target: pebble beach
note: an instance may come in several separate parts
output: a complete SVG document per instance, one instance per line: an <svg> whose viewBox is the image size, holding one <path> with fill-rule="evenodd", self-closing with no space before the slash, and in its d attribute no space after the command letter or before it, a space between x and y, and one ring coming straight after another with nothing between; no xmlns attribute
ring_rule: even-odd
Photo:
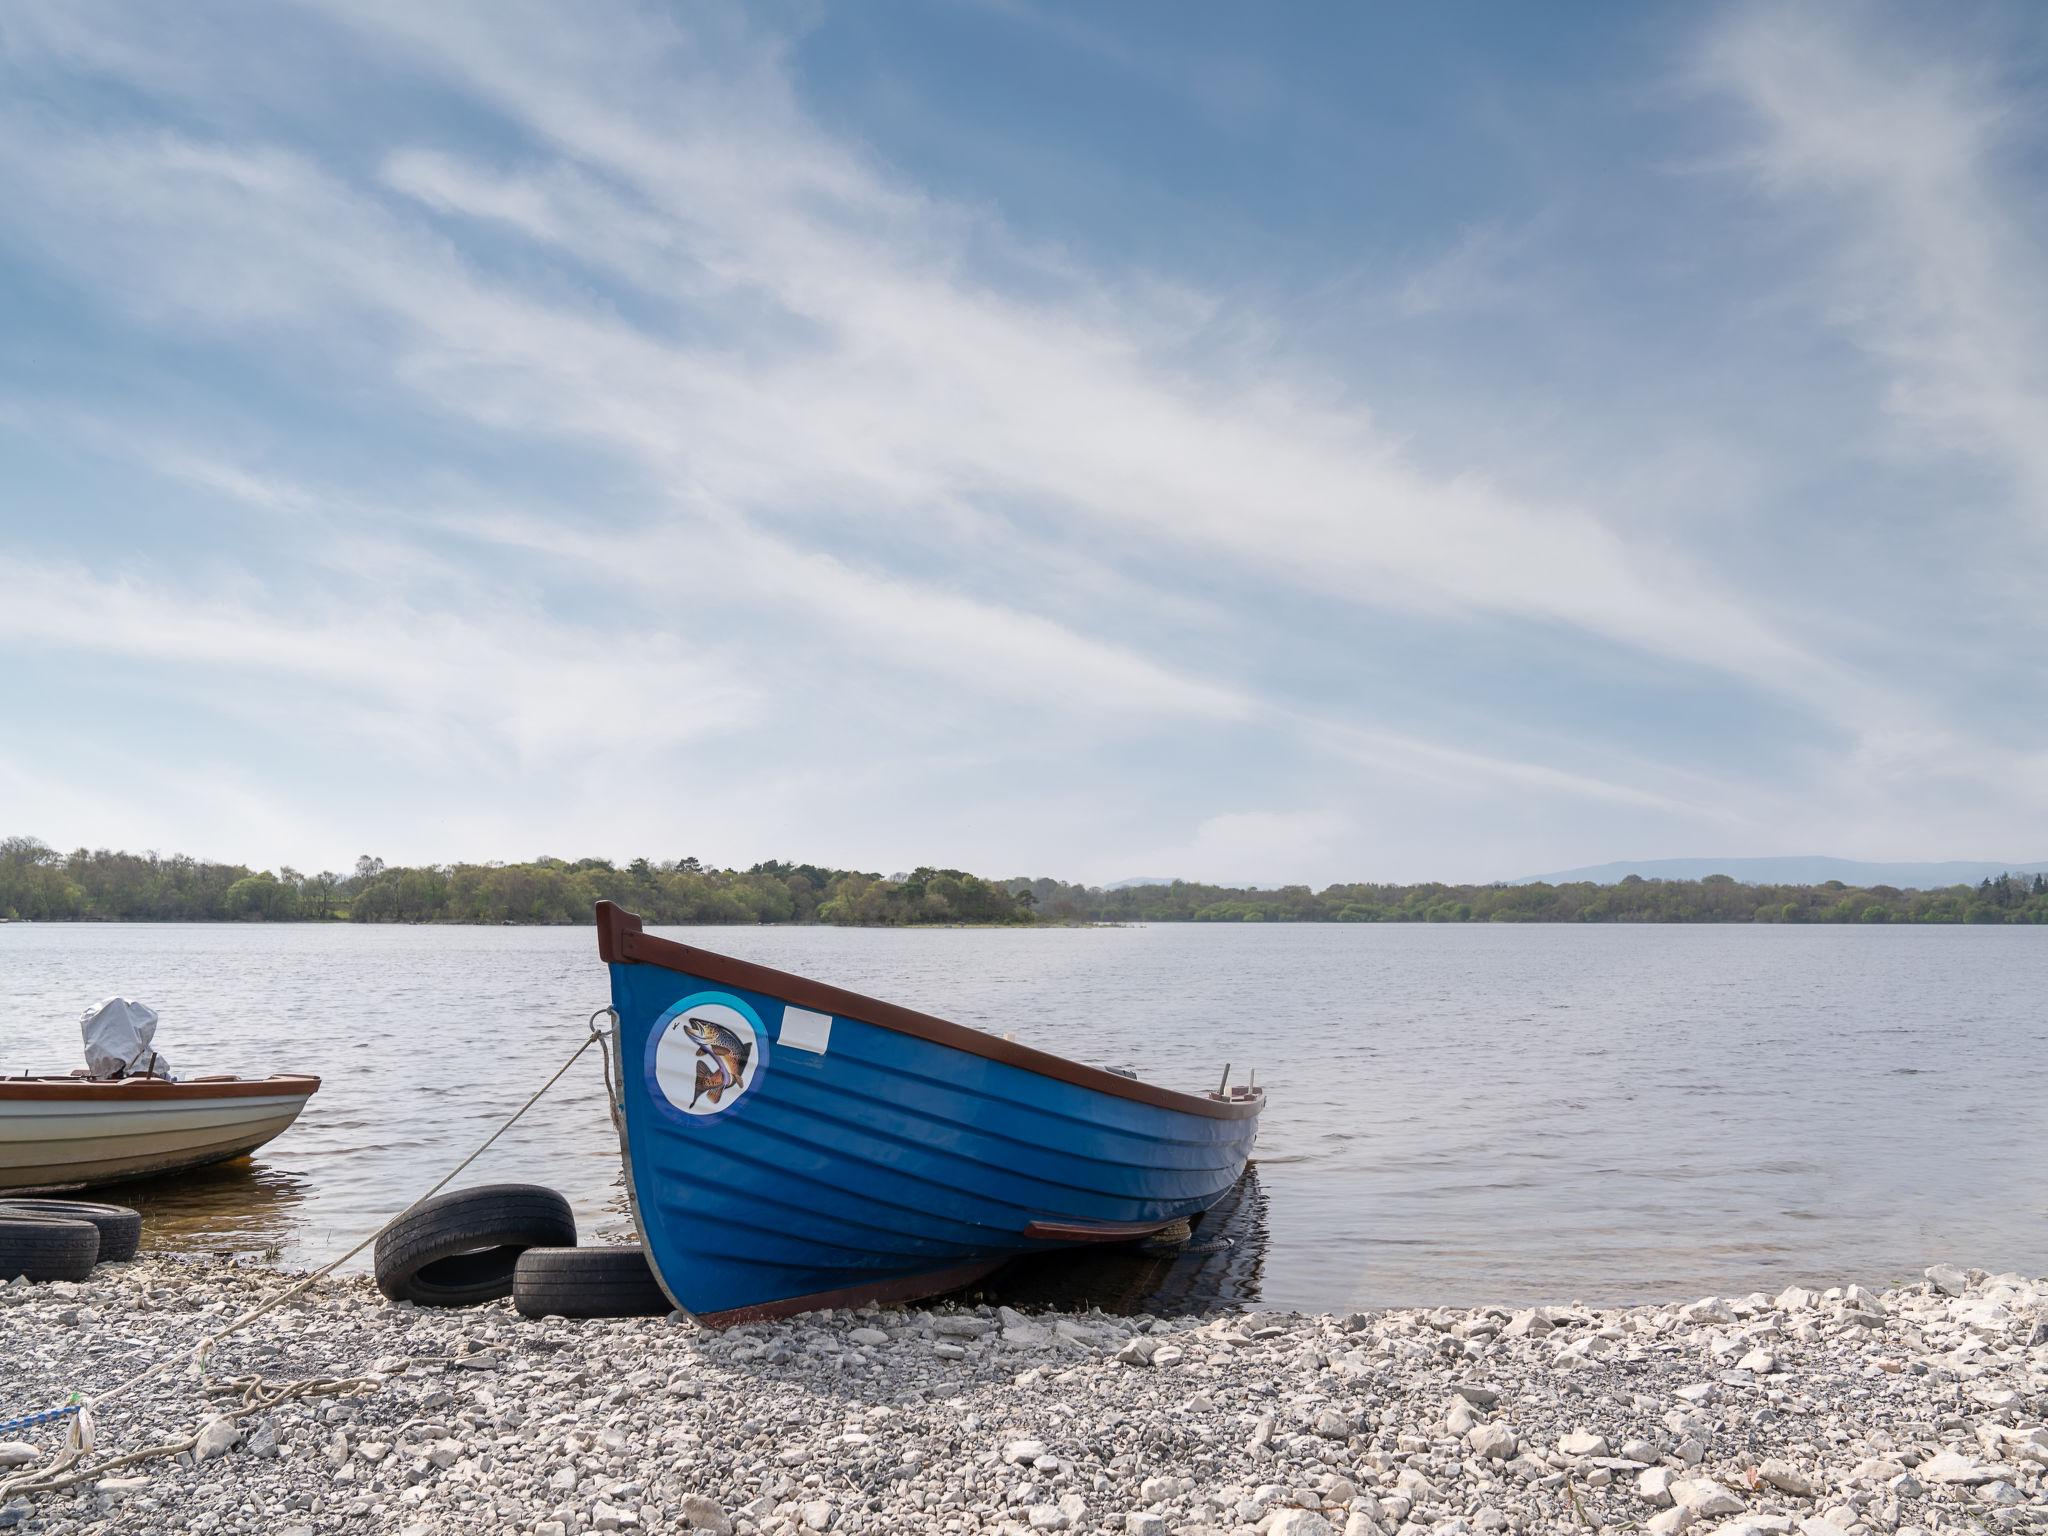
<svg viewBox="0 0 2048 1536"><path fill-rule="evenodd" d="M530 1321L504 1303L440 1312L387 1303L364 1278L330 1278L218 1347L205 1371L187 1363L97 1415L91 1464L157 1443L192 1446L0 1505L0 1527L41 1536L78 1532L580 1536L582 1532L847 1533L1123 1533L1127 1536L1431 1536L1584 1530L1855 1535L2048 1530L2048 1280L1942 1266L1900 1289L1806 1289L1628 1309L1398 1310L1337 1316L1247 1312L1170 1319L955 1306L828 1313L713 1332L682 1319ZM202 1257L146 1257L74 1284L0 1286L0 1411L11 1416L102 1390L202 1338L291 1281L279 1269ZM276 1385L325 1378L343 1388L228 1417L211 1386L254 1378ZM50 1428L0 1447L0 1478L49 1466L63 1434Z"/></svg>

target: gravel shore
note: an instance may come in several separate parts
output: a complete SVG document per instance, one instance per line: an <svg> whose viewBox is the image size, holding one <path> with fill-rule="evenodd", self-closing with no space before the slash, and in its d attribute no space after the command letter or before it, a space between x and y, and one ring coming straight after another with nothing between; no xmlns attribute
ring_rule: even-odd
<svg viewBox="0 0 2048 1536"><path fill-rule="evenodd" d="M574 1535L583 1532L1075 1532L1378 1536L1584 1529L1793 1533L2048 1531L2048 1282L1937 1266L1926 1282L1877 1295L1855 1286L1620 1310L1403 1310L1340 1317L1261 1313L1174 1320L944 1308L831 1313L714 1333L680 1320L528 1322L503 1303L451 1313L388 1305L364 1279L328 1280L218 1350L209 1377L369 1377L357 1395L303 1398L209 1429L195 1450L0 1508L0 1527L46 1536L75 1531ZM87 1284L0 1287L0 1418L105 1389L286 1284L278 1271L212 1260L149 1258L103 1269ZM192 1433L218 1402L184 1369L99 1415L100 1456ZM62 1437L48 1428L0 1452L0 1463L50 1456Z"/></svg>

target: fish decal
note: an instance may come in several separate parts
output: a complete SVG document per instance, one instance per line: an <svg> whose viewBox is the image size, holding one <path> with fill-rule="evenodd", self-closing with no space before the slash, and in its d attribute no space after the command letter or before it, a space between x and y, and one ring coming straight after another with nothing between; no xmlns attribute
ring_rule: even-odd
<svg viewBox="0 0 2048 1536"><path fill-rule="evenodd" d="M739 1089L753 1049L752 1043L743 1041L733 1030L712 1020L692 1016L685 1021L684 1034L696 1044L695 1089L690 1105L693 1110L699 1099L706 1098L715 1106L724 1093Z"/></svg>

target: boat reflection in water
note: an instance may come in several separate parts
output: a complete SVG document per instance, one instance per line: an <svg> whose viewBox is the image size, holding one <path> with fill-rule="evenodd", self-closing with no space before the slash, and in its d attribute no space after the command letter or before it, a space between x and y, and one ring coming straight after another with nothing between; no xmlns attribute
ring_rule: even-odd
<svg viewBox="0 0 2048 1536"><path fill-rule="evenodd" d="M1069 1250L1017 1259L976 1289L986 1300L1022 1309L1047 1308L1070 1310L1094 1307L1115 1314L1187 1315L1257 1303L1268 1236L1267 1202L1254 1161L1228 1193L1195 1222L1191 1241L1178 1250L1151 1253L1135 1245Z"/></svg>
<svg viewBox="0 0 2048 1536"><path fill-rule="evenodd" d="M247 1157L160 1177L107 1186L92 1198L135 1208L143 1217L143 1250L232 1254L277 1252L306 1235L295 1226L310 1184L305 1175Z"/></svg>

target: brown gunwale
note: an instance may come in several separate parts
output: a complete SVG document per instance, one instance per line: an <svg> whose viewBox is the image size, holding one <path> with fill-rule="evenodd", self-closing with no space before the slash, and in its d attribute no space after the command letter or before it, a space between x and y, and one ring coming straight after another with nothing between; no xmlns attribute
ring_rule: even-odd
<svg viewBox="0 0 2048 1536"><path fill-rule="evenodd" d="M1167 1089L1096 1068L911 1009L781 971L644 933L641 919L608 900L595 904L600 956L606 963L644 963L773 996L809 1009L857 1020L1117 1097L1208 1118L1234 1120L1255 1117L1263 1107L1263 1094L1227 1100Z"/></svg>
<svg viewBox="0 0 2048 1536"><path fill-rule="evenodd" d="M0 1101L61 1101L89 1103L174 1102L188 1100L293 1096L309 1096L320 1088L320 1077L303 1074L286 1074L263 1079L172 1082L159 1079L131 1078L107 1081L61 1078L0 1080Z"/></svg>

